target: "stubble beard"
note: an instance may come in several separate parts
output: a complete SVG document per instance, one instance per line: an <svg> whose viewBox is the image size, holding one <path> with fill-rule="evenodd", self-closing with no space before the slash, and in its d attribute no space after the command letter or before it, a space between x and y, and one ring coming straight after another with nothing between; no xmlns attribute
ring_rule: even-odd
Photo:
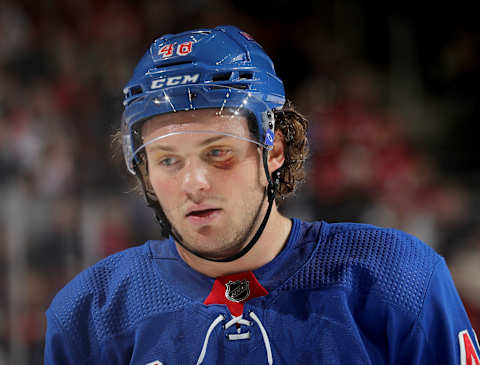
<svg viewBox="0 0 480 365"><path fill-rule="evenodd" d="M260 216L266 201L266 189L262 195L258 194L260 197L241 199L241 205L236 209L247 212L243 216L239 216L237 221L229 221L231 227L223 227L222 231L217 233L215 237L211 238L209 242L196 242L194 237L188 234L183 236L172 224L172 230L178 238L182 241L182 245L188 249L205 257L216 259L226 258L240 252L242 248L246 246L253 235L255 230L259 225L259 216ZM256 204L249 204L248 201L260 201ZM238 229L233 229L235 225ZM202 241L206 238L201 238Z"/></svg>

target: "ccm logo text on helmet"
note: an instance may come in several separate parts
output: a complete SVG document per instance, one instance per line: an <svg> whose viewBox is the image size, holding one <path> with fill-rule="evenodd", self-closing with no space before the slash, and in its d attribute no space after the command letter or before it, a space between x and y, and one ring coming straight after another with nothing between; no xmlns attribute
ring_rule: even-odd
<svg viewBox="0 0 480 365"><path fill-rule="evenodd" d="M185 84L196 83L200 75L198 72L197 74L193 74L181 75L164 78L156 79L152 81L150 89L155 89L172 86L181 85Z"/></svg>

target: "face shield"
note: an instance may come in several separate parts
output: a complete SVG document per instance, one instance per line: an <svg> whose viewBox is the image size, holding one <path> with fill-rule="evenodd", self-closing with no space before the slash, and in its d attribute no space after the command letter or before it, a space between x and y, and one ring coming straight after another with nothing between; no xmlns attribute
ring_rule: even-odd
<svg viewBox="0 0 480 365"><path fill-rule="evenodd" d="M145 149L168 139L172 141L172 137L188 134L205 136L205 139L219 137L229 140L245 143L252 143L270 150L273 146L274 126L273 111L261 100L250 92L245 90L209 84L196 84L194 85L184 85L165 88L153 94L134 100L127 106L123 116L122 125L122 141L125 160L129 171L135 175L135 165L141 161L139 156Z"/></svg>

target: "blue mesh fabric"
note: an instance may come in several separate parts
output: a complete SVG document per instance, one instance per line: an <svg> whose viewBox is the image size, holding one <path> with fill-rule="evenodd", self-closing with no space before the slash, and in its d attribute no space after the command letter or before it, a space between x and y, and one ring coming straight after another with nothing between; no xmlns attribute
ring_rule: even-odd
<svg viewBox="0 0 480 365"><path fill-rule="evenodd" d="M442 258L415 237L396 230L356 224L305 223L297 221L289 243L284 251L271 262L260 269L258 279L268 284L270 294L247 303L245 308L258 314L269 335L275 363L317 362L322 363L382 363L398 357L401 363L429 363L431 357L438 363L451 358L457 360L459 356L457 335L460 330L471 328ZM127 250L105 259L79 275L58 294L47 313L50 329L49 363L71 363L80 364L127 363L146 364L156 360L166 364L194 362L199 353L208 328L219 313L226 314L225 308L217 305L205 307L200 300L201 290L195 289L191 300L192 288L205 288L205 297L213 281L200 278L182 262L170 254L168 242L158 242L151 254L149 244ZM261 334L257 333L254 342L228 342L219 326L211 335L207 363L231 363L243 356L247 363L264 363L265 359ZM441 333L445 335L428 337L429 333ZM171 280L176 275L183 280Z"/></svg>
<svg viewBox="0 0 480 365"><path fill-rule="evenodd" d="M64 332L70 335L74 347L90 353L83 353L82 357L86 358L99 351L99 347L105 339L129 330L142 321L147 318L163 312L173 311L187 304L190 300L172 290L164 281L160 279L149 259L146 245L135 247L106 258L80 274L63 289L53 300L50 311L55 314L58 321ZM86 338L85 333L91 334Z"/></svg>
<svg viewBox="0 0 480 365"><path fill-rule="evenodd" d="M361 292L375 292L386 302L398 306L406 312L412 312L416 314L420 311L427 286L434 267L440 258L432 249L416 238L399 230L378 228L370 225L337 223L339 224L325 224L322 238L309 261L292 277L282 286L280 290L295 290L316 289L334 286L340 286Z"/></svg>

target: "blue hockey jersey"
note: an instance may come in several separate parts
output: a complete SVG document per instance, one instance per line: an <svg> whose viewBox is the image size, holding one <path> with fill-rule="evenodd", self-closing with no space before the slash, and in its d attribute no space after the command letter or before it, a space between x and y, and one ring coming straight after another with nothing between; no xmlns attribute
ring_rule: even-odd
<svg viewBox="0 0 480 365"><path fill-rule="evenodd" d="M108 257L81 273L57 294L47 312L48 327L46 337L45 364L127 364L150 365L199 364L443 364L480 365L478 343L443 259L430 248L414 237L400 231L359 224L330 224L323 222L309 223L294 219L287 245L274 260L252 273L264 291L242 304L243 315L234 316L225 304L204 304L216 280L196 272L182 261L172 240L152 241ZM235 283L229 280L229 291L224 294L229 300L241 302L246 293L246 279Z"/></svg>

